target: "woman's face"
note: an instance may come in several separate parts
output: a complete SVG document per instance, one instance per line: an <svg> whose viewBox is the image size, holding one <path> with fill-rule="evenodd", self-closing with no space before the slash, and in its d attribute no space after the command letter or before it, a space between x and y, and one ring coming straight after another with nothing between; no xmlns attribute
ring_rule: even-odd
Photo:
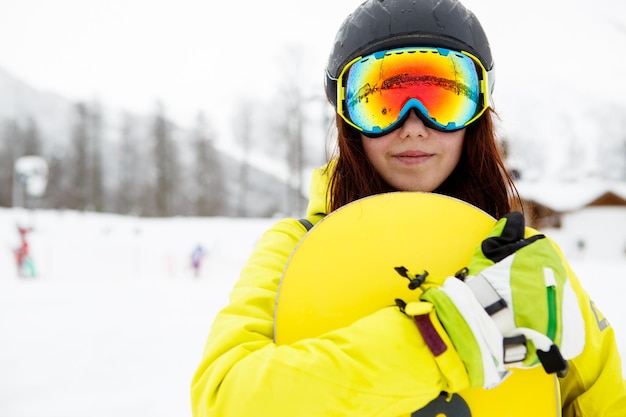
<svg viewBox="0 0 626 417"><path fill-rule="evenodd" d="M371 138L361 135L361 139L367 157L375 169L388 184L399 191L412 191L431 192L441 185L452 172L460 160L465 133L465 129L452 132L442 132L426 127L419 117L412 111L401 127L381 137Z"/></svg>

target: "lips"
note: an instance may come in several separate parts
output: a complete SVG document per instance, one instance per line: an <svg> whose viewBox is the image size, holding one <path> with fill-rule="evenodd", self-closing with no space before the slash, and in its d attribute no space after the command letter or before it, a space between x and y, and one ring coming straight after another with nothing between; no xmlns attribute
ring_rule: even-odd
<svg viewBox="0 0 626 417"><path fill-rule="evenodd" d="M398 153L394 155L396 157L405 158L416 158L423 157L432 156L432 154L420 151L403 151L405 152Z"/></svg>
<svg viewBox="0 0 626 417"><path fill-rule="evenodd" d="M432 154L421 151L404 151L393 155L394 158L404 163L420 163L428 159L434 155Z"/></svg>

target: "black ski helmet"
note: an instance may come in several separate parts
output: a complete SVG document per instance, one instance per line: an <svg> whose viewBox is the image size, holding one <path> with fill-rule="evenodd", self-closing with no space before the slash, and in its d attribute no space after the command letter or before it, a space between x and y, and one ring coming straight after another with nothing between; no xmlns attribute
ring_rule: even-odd
<svg viewBox="0 0 626 417"><path fill-rule="evenodd" d="M338 32L330 55L325 74L325 87L328 100L336 107L337 103L337 78L345 66L355 58L381 50L409 46L425 46L442 47L469 52L477 58L489 73L489 95L492 91L494 79L493 69L494 65L487 37L480 23L473 13L467 9L457 0L367 0L345 19Z"/></svg>

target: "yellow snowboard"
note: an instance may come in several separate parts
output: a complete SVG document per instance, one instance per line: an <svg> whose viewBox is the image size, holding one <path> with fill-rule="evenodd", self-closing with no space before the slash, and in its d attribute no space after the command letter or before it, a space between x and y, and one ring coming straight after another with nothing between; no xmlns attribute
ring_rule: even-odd
<svg viewBox="0 0 626 417"><path fill-rule="evenodd" d="M408 280L400 276L394 268L402 266L411 271L429 271L428 279L443 279L454 274L467 265L474 251L496 223L492 217L477 208L459 200L435 194L423 193L397 192L368 197L344 206L319 222L302 240L294 251L284 271L276 301L275 324L276 344L288 344L301 339L313 337L347 325L388 305L397 297L407 301L417 299L418 293L408 288ZM540 366L532 369L513 369L513 374L493 390L469 389L454 397L454 401L445 401L443 397L413 413L413 417L561 417L559 384L555 376L546 374Z"/></svg>

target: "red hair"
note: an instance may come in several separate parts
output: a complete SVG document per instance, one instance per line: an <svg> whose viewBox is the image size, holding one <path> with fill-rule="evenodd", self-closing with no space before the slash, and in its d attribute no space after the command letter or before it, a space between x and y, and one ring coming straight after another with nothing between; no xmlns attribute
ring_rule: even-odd
<svg viewBox="0 0 626 417"><path fill-rule="evenodd" d="M514 209L521 209L519 196L513 182L506 169L497 144L491 109L488 109L479 119L466 128L461 158L457 166L451 174L434 192L460 199L480 208L497 219L502 217ZM366 157L362 144L360 133L337 116L336 121L338 132L336 156L336 163L330 174L330 184L327 197L331 211L360 198L386 192L397 191L383 180Z"/></svg>

